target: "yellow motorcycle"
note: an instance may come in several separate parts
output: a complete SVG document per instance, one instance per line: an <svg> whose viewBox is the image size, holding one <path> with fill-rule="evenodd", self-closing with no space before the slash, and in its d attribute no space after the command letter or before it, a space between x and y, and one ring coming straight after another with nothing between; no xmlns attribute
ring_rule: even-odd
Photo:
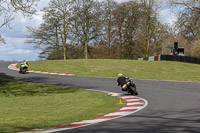
<svg viewBox="0 0 200 133"><path fill-rule="evenodd" d="M20 67L19 73L26 74L28 70L28 66L29 67L27 64L21 64Z"/></svg>

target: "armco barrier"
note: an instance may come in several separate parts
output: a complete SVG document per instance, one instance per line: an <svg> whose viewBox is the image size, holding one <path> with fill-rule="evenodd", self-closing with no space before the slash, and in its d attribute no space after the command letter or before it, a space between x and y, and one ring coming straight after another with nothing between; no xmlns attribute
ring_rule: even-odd
<svg viewBox="0 0 200 133"><path fill-rule="evenodd" d="M187 56L183 56L171 55L161 55L160 58L160 60L170 61L174 61L183 62L187 63L200 64L200 58ZM159 61L159 57L157 56L150 56L152 57L138 58L138 60L155 61Z"/></svg>
<svg viewBox="0 0 200 133"><path fill-rule="evenodd" d="M161 60L172 61L184 62L187 63L200 64L200 58L187 56L183 56L171 55L161 55Z"/></svg>

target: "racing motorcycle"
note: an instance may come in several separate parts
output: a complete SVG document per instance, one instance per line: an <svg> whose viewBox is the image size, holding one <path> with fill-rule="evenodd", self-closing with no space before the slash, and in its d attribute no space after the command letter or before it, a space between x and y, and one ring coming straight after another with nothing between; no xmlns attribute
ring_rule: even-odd
<svg viewBox="0 0 200 133"><path fill-rule="evenodd" d="M28 69L28 65L24 64L26 65L20 65L20 68L19 73L25 74L26 72L27 74Z"/></svg>
<svg viewBox="0 0 200 133"><path fill-rule="evenodd" d="M136 90L136 86L134 82L130 79L128 78L130 77L126 77L127 88L126 91L132 95L138 95L138 92Z"/></svg>

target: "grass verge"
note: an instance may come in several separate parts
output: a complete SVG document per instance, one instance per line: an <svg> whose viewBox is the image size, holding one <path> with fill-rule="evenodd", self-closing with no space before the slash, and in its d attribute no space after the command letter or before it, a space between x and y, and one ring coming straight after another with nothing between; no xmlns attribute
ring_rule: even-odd
<svg viewBox="0 0 200 133"><path fill-rule="evenodd" d="M104 93L99 92L95 92L81 89L66 87L52 86L37 84L10 81L1 79L0 80L0 132L3 133L17 132L40 128L44 128L58 126L64 124L69 124L73 122L76 122L87 119L95 118L111 112L115 111L119 109L124 105L117 104L120 100L116 97L111 97Z"/></svg>
<svg viewBox="0 0 200 133"><path fill-rule="evenodd" d="M76 60L66 60L68 61L58 60L38 61L30 62L30 70L36 70L46 72L46 71L50 72L65 73L73 74L83 76L87 76L108 77L116 77L119 72L123 73L125 75L129 76L130 78L141 79L147 79L166 80L187 81L195 81L200 82L200 65L194 64L184 63L178 62L162 61L158 62L148 61L126 60L122 60L100 59L90 59L86 60L82 59L78 59Z"/></svg>

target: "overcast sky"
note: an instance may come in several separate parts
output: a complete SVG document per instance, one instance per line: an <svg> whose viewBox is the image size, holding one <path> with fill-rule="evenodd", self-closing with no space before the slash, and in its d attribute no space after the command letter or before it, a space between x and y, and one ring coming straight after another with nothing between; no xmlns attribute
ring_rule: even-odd
<svg viewBox="0 0 200 133"><path fill-rule="evenodd" d="M31 26L38 27L42 21L42 12L38 12L36 16L35 14L32 19L24 18L24 16L19 13L16 16L15 21L14 19L11 23L12 29L7 29L9 28L4 27L0 29L0 34L4 37L6 41L6 45L0 46L0 60L9 61L14 61L29 60L29 61L33 60L37 60L39 59L38 56L41 51L42 50L34 50L33 45L24 43L27 39L27 37L25 37L29 34L27 31L26 26ZM167 23L172 24L176 20L176 16L172 13L168 7L163 4L160 13L160 19L163 23ZM48 5L48 2L51 0L40 0L40 1L37 7L39 9L38 10ZM125 0L116 0L119 1L127 1Z"/></svg>

